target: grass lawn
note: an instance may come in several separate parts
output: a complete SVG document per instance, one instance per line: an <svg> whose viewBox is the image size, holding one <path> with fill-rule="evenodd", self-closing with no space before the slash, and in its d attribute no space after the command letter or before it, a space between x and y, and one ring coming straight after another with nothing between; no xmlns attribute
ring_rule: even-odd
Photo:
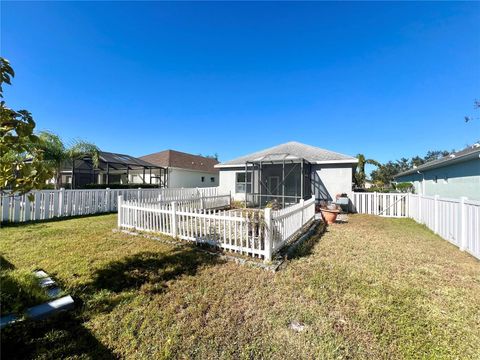
<svg viewBox="0 0 480 360"><path fill-rule="evenodd" d="M116 226L116 215L101 216L0 228L0 252L6 263L19 270L43 269L56 278L78 303L75 311L41 323L26 323L2 332L2 358L28 358L51 359L66 358L214 358L263 358L287 359L309 358L480 358L480 262L469 256L409 219L389 219L363 215L350 216L349 224L333 224L325 234L288 263L285 269L274 274L263 270L221 261L187 246L178 247L110 231ZM305 324L305 330L297 333L288 327L293 320Z"/></svg>

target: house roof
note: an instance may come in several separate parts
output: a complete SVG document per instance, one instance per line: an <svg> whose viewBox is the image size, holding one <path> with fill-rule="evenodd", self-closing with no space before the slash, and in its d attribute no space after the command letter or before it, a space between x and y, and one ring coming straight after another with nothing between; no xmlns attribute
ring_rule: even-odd
<svg viewBox="0 0 480 360"><path fill-rule="evenodd" d="M353 157L316 147L292 141L250 154L216 165L217 168L227 167L242 166L247 162L256 161L268 161L299 160L304 159L311 163L320 164L350 163L352 164L357 163L357 159Z"/></svg>
<svg viewBox="0 0 480 360"><path fill-rule="evenodd" d="M215 173L219 172L213 167L218 163L217 159L190 154L173 150L166 150L140 157L141 159L162 167L173 167L197 171Z"/></svg>
<svg viewBox="0 0 480 360"><path fill-rule="evenodd" d="M393 177L396 178L416 173L419 171L428 170L440 167L448 166L454 163L463 161L468 160L474 158L478 158L480 155L480 144L474 144L474 145L460 151L451 154L444 157L440 159L431 161L406 171L399 173Z"/></svg>

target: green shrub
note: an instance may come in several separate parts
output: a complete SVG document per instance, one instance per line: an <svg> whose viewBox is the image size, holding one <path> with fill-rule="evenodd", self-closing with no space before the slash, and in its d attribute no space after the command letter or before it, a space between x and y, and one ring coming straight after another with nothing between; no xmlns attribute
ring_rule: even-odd
<svg viewBox="0 0 480 360"><path fill-rule="evenodd" d="M234 209L241 209L246 208L246 203L243 201L236 200L232 200L231 203L231 208Z"/></svg>
<svg viewBox="0 0 480 360"><path fill-rule="evenodd" d="M46 290L40 287L38 278L31 271L21 270L2 270L0 273L0 305L1 303L0 312L1 316L12 313L21 314L29 307L40 304L49 300Z"/></svg>
<svg viewBox="0 0 480 360"><path fill-rule="evenodd" d="M407 192L412 191L413 193L414 188L413 184L409 182L403 182L395 185L395 187L398 191L403 192Z"/></svg>

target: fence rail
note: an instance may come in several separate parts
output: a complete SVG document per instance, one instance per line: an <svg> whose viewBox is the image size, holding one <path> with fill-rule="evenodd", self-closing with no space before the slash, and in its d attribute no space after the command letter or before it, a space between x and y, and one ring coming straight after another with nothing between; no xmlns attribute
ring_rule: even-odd
<svg viewBox="0 0 480 360"><path fill-rule="evenodd" d="M1 196L0 222L4 223L11 222L22 222L74 216L113 212L117 211L117 200L120 194L124 200L134 199L139 200L143 203L167 203L174 201L202 208L216 208L225 207L230 204L230 194L221 194L217 186L210 188L150 189L103 189L81 190L46 190L34 191L24 195L5 195ZM33 196L31 200L29 195Z"/></svg>
<svg viewBox="0 0 480 360"><path fill-rule="evenodd" d="M118 228L133 229L141 231L161 233L196 243L204 243L242 254L262 258L268 261L271 260L273 254L300 232L304 225L314 218L315 202L314 198L308 200L279 211L251 209L223 210L217 211L195 208L191 203L171 202L159 202L155 203L135 200L124 200L121 195L118 200L119 204Z"/></svg>
<svg viewBox="0 0 480 360"><path fill-rule="evenodd" d="M354 211L360 213L394 217L408 217L413 219L417 222L425 225L439 236L457 246L462 250L466 251L480 260L480 201L469 200L464 197L457 199L441 198L437 196L427 196L411 194L371 193L354 193L352 201Z"/></svg>

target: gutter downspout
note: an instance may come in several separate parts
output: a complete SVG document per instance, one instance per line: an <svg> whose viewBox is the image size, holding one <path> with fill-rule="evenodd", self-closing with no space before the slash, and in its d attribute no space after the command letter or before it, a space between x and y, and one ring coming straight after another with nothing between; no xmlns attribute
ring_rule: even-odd
<svg viewBox="0 0 480 360"><path fill-rule="evenodd" d="M425 177L423 172L417 170L417 173L420 175L422 175L422 184L421 189L422 187L422 194L420 195L425 195Z"/></svg>

